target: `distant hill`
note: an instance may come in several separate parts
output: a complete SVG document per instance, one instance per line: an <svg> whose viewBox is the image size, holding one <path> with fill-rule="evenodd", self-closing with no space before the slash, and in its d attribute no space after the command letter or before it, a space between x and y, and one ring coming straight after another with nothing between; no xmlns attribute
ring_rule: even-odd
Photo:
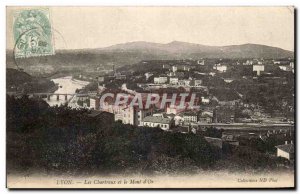
<svg viewBox="0 0 300 194"><path fill-rule="evenodd" d="M211 46L175 41L165 44L137 41L139 42L130 42L111 46L103 48L91 49L69 50L57 50L55 55L39 57L39 60L28 58L22 59L21 64L46 64L58 68L64 66L72 66L89 67L110 66L113 64L118 67L134 64L144 60L169 60L192 59L197 60L201 58L270 58L274 59L294 57L294 52L275 47L255 44L249 44L225 46ZM12 55L12 51L7 51L7 67L15 68L15 61Z"/></svg>
<svg viewBox="0 0 300 194"><path fill-rule="evenodd" d="M137 41L139 42L132 42L121 44L114 45L106 48L99 49L99 51L115 51L138 52L165 55L174 56L172 57L180 56L183 58L193 58L197 57L206 58L278 58L293 57L295 53L279 48L256 44L230 45L232 46L209 46L198 44L190 43L175 41L165 44Z"/></svg>

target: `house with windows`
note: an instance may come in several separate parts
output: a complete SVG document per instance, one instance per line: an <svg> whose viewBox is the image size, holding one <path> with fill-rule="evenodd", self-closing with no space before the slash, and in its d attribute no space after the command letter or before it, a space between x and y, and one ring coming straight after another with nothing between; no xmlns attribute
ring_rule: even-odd
<svg viewBox="0 0 300 194"><path fill-rule="evenodd" d="M152 127L158 127L164 130L169 130L173 125L173 119L162 117L152 116L148 116L143 119L143 126Z"/></svg>
<svg viewBox="0 0 300 194"><path fill-rule="evenodd" d="M199 114L196 112L184 112L183 115L183 119L185 123L195 123L199 121Z"/></svg>

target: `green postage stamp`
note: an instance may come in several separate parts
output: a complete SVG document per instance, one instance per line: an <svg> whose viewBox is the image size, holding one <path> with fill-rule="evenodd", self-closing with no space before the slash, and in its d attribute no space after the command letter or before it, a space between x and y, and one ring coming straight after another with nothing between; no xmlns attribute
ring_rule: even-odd
<svg viewBox="0 0 300 194"><path fill-rule="evenodd" d="M14 46L14 54L16 58L32 57L39 56L52 55L54 54L54 50L52 38L52 32L50 20L50 16L49 9L43 9L18 10L14 14L13 26L14 40L15 45Z"/></svg>

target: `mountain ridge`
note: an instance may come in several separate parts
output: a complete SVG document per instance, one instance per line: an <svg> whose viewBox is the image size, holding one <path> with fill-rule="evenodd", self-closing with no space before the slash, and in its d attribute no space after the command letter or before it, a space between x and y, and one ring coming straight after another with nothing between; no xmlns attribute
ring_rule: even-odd
<svg viewBox="0 0 300 194"><path fill-rule="evenodd" d="M179 60L186 59L197 60L204 58L251 59L256 58L273 59L294 58L294 52L275 47L265 45L246 43L248 44L221 46L211 46L177 41L173 41L165 44L141 41L134 42L130 42L118 44L107 47L100 48L80 49L56 50L55 55L44 56L40 57L43 64L51 65L55 67L64 66L82 66L83 63L92 66L96 66L100 64L106 65L114 63L117 66L121 66L134 64L144 60ZM15 61L12 50L7 50L6 55L6 63L8 67L15 67ZM22 64L34 64L35 62L34 57L30 58L18 59L22 60Z"/></svg>
<svg viewBox="0 0 300 194"><path fill-rule="evenodd" d="M196 56L200 56L204 58L216 57L217 58L221 57L226 58L277 58L294 57L294 52L277 47L264 45L260 44L247 43L238 45L214 46L210 46L201 44L193 43L178 41L174 41L167 43L158 43L143 41L132 41L134 42L129 42L117 44L111 46L93 49L89 49L97 52L134 52L163 55L171 55L171 56L175 54L181 57L187 57L195 58Z"/></svg>
<svg viewBox="0 0 300 194"><path fill-rule="evenodd" d="M58 52L75 52L82 51L86 52L115 51L142 51L142 49L148 50L148 51L157 49L158 50L169 52L177 52L188 51L193 53L197 52L201 53L206 51L203 49L207 49L213 51L219 50L224 51L224 50L229 51L233 48L235 49L239 48L241 52L246 48L251 48L258 49L256 48L265 49L277 49L279 53L279 51L288 53L294 56L294 52L289 50L283 49L279 47L271 46L260 44L250 43L230 45L220 46L213 46L194 43L179 41L174 40L168 43L159 43L143 41L136 41L120 43L109 46L96 48L71 49L57 49ZM7 52L12 52L12 50L7 50Z"/></svg>

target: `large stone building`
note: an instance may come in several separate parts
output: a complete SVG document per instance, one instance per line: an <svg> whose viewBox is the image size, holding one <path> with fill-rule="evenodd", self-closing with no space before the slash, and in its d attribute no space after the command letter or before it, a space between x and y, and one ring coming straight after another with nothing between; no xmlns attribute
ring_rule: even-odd
<svg viewBox="0 0 300 194"><path fill-rule="evenodd" d="M120 121L124 124L129 124L138 126L142 126L143 124L142 122L145 117L152 115L152 109L140 109L136 107L129 106L125 107L123 106L119 106L121 107L115 107L114 110L115 117L115 121Z"/></svg>

